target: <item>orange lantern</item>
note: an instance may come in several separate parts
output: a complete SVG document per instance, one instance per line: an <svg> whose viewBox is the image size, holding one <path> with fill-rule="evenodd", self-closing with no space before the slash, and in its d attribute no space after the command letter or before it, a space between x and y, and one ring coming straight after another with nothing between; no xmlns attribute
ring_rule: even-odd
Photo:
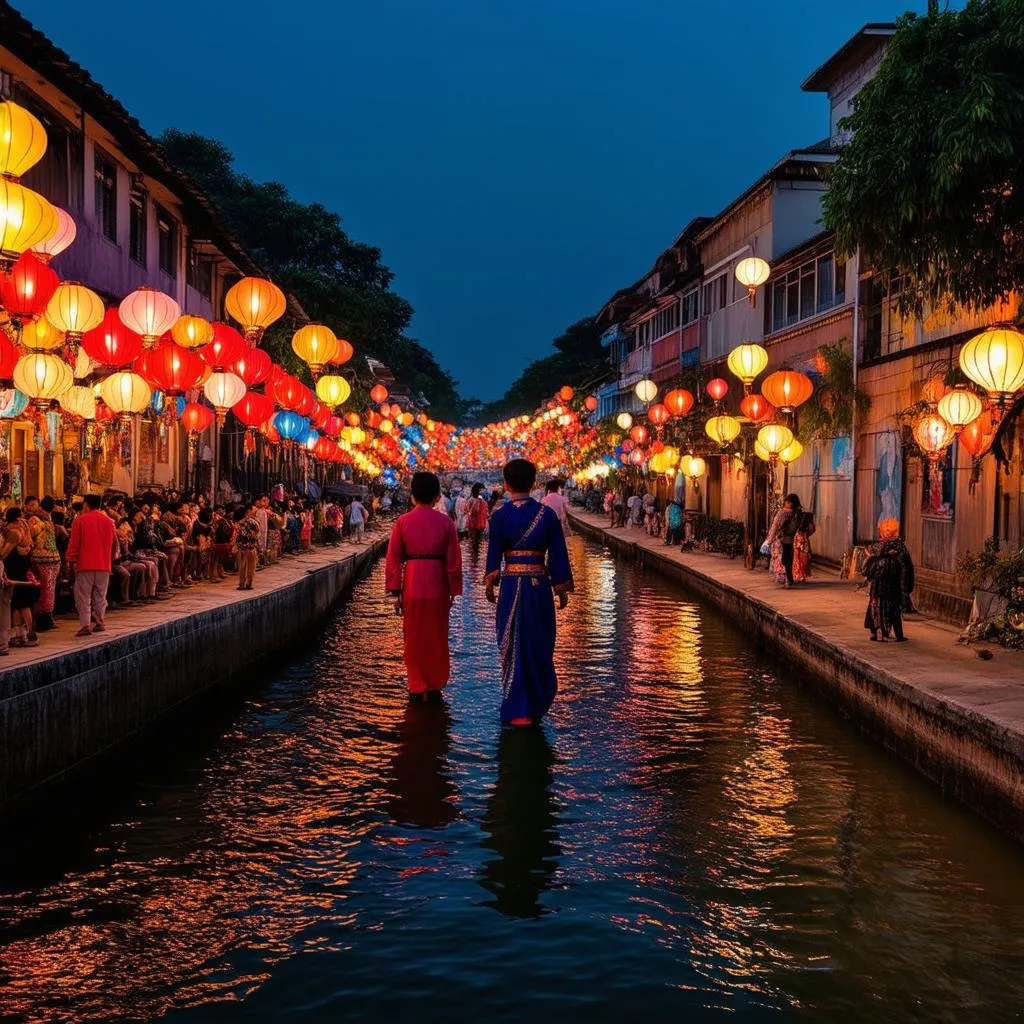
<svg viewBox="0 0 1024 1024"><path fill-rule="evenodd" d="M559 399L564 403L570 402L574 396L574 389L567 385L560 388L558 395Z"/></svg>
<svg viewBox="0 0 1024 1024"><path fill-rule="evenodd" d="M776 411L761 394L752 393L744 397L740 403L740 410L753 424L761 423L770 419Z"/></svg>
<svg viewBox="0 0 1024 1024"><path fill-rule="evenodd" d="M389 393L386 387L382 384L377 384L370 390L370 397L373 402L379 405L385 402L388 397Z"/></svg>
<svg viewBox="0 0 1024 1024"><path fill-rule="evenodd" d="M813 385L809 377L800 372L788 370L779 370L766 377L762 384L762 394L768 402L784 413L791 412L810 398L813 392Z"/></svg>
<svg viewBox="0 0 1024 1024"><path fill-rule="evenodd" d="M590 412L596 411L598 407L598 399L593 395L588 395L584 401L584 408Z"/></svg>
<svg viewBox="0 0 1024 1024"><path fill-rule="evenodd" d="M636 425L631 429L630 434L632 441L639 445L643 445L647 439L648 433L647 428L641 425Z"/></svg>
<svg viewBox="0 0 1024 1024"><path fill-rule="evenodd" d="M665 395L663 403L673 417L677 418L681 418L686 416L694 404L694 397L692 393L685 389L675 389L670 391Z"/></svg>
<svg viewBox="0 0 1024 1024"><path fill-rule="evenodd" d="M244 277L229 289L224 299L225 311L241 325L244 337L250 347L255 347L267 327L283 315L286 308L285 296L281 289L266 279L254 277Z"/></svg>
<svg viewBox="0 0 1024 1024"><path fill-rule="evenodd" d="M648 411L648 418L652 424L660 428L670 419L671 415L667 407L661 403L652 405Z"/></svg>
<svg viewBox="0 0 1024 1024"><path fill-rule="evenodd" d="M215 416L214 411L207 406L197 403L189 403L183 408L180 419L182 425L189 434L198 434L209 428L213 423Z"/></svg>
<svg viewBox="0 0 1024 1024"><path fill-rule="evenodd" d="M921 450L932 462L938 461L954 439L955 433L954 428L939 413L927 413L918 420L914 428L914 437Z"/></svg>
<svg viewBox="0 0 1024 1024"><path fill-rule="evenodd" d="M990 449L995 439L996 427L995 421L991 411L985 410L974 420L969 423L962 429L959 439L961 445L972 457L976 461L985 455Z"/></svg>

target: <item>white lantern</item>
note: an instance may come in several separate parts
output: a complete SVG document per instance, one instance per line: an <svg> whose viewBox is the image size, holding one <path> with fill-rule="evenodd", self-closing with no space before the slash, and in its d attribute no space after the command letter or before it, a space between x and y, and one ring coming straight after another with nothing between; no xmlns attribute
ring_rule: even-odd
<svg viewBox="0 0 1024 1024"><path fill-rule="evenodd" d="M654 400L658 392L658 388L654 381L646 379L637 383L634 390L636 395L643 403L648 404Z"/></svg>
<svg viewBox="0 0 1024 1024"><path fill-rule="evenodd" d="M756 289L768 281L770 274L770 268L768 263L759 257L749 257L738 261L735 270L735 275L740 284L746 287L752 306L756 304Z"/></svg>

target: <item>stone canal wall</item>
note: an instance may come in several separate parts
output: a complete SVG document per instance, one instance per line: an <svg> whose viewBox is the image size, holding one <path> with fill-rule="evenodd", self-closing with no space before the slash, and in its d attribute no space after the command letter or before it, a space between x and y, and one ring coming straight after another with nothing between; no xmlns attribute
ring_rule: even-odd
<svg viewBox="0 0 1024 1024"><path fill-rule="evenodd" d="M386 548L386 539L375 539L363 550L347 556L320 549L315 557L288 561L258 574L253 594L215 593L220 588L203 588L210 607L187 614L174 614L174 604L151 606L172 617L120 631L118 613L109 616L110 631L102 641L65 645L62 653L0 671L0 806L115 746L187 699L253 665L303 635L325 617Z"/></svg>
<svg viewBox="0 0 1024 1024"><path fill-rule="evenodd" d="M813 680L824 692L840 701L845 712L858 726L955 798L1019 840L1024 840L1024 729L1019 727L1024 700L1024 663L1015 652L997 652L997 661L983 662L955 644L955 635L932 624L909 624L910 644L868 644L866 631L851 641L848 622L841 620L845 633L838 635L840 622L830 608L825 585L800 594L806 605L817 602L818 607L788 613L777 606L794 591L781 589L778 603L747 592L742 581L766 577L766 573L749 573L738 563L714 556L685 556L636 532L603 529L593 517L574 515L573 522L582 533L605 544L615 552L675 580L712 605L760 643ZM917 659L927 660L929 685L906 670ZM857 650L857 646L877 649L875 664ZM852 613L863 619L864 597L859 597ZM852 591L852 584L834 581L835 588L844 587L841 597ZM876 660L884 655L888 663L880 666Z"/></svg>

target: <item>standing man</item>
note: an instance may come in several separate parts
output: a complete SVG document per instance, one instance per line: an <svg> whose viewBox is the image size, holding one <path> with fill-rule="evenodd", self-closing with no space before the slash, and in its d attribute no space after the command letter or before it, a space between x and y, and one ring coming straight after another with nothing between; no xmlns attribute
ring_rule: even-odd
<svg viewBox="0 0 1024 1024"><path fill-rule="evenodd" d="M67 559L75 571L74 595L81 627L76 636L82 637L105 630L104 618L107 605L106 596L117 546L116 528L110 517L100 511L100 495L88 494L84 497L85 511L76 518L72 527Z"/></svg>
<svg viewBox="0 0 1024 1024"><path fill-rule="evenodd" d="M259 524L253 509L247 511L242 507L235 512L234 520L237 525L235 535L235 546L237 553L239 580L238 590L252 590L258 555Z"/></svg>
<svg viewBox="0 0 1024 1024"><path fill-rule="evenodd" d="M557 478L549 481L546 486L546 493L541 503L552 509L555 513L562 527L564 533L568 536L572 533L567 511L568 507L568 501L560 492L561 481Z"/></svg>
<svg viewBox="0 0 1024 1024"><path fill-rule="evenodd" d="M509 501L492 514L485 580L487 600L497 604L497 629L503 693L501 720L504 725L523 726L536 725L547 712L558 690L553 660L556 635L555 618L555 596L561 609L566 607L573 582L563 530L554 511L529 496L536 480L536 465L526 460L514 459L505 466L504 475Z"/></svg>
<svg viewBox="0 0 1024 1024"><path fill-rule="evenodd" d="M362 544L367 514L366 510L358 498L354 498L351 504L349 520L353 542L357 544Z"/></svg>
<svg viewBox="0 0 1024 1024"><path fill-rule="evenodd" d="M258 525L258 560L265 565L268 560L269 501L268 495L260 495L256 502L253 512Z"/></svg>
<svg viewBox="0 0 1024 1024"><path fill-rule="evenodd" d="M437 699L450 677L450 657L448 639L450 610L455 598L462 593L462 556L455 525L449 517L433 508L440 493L440 481L434 473L416 472L412 479L411 489L414 508L396 521L387 550L385 586L397 614L403 615L404 651L410 699L427 701L433 694Z"/></svg>

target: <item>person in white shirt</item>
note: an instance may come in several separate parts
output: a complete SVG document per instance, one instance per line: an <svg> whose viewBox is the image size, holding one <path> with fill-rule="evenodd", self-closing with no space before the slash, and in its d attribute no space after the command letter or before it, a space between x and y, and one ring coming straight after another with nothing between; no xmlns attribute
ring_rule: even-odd
<svg viewBox="0 0 1024 1024"><path fill-rule="evenodd" d="M467 532L467 524L466 519L468 503L464 490L460 489L457 493L454 505L456 526L459 536L464 536Z"/></svg>
<svg viewBox="0 0 1024 1024"><path fill-rule="evenodd" d="M355 544L362 544L364 531L367 515L365 507L362 505L358 498L351 502L349 513L349 520L352 538Z"/></svg>
<svg viewBox="0 0 1024 1024"><path fill-rule="evenodd" d="M541 503L552 509L558 518L566 535L571 534L571 528L567 513L568 501L560 492L561 480L553 479L546 484L546 493Z"/></svg>

